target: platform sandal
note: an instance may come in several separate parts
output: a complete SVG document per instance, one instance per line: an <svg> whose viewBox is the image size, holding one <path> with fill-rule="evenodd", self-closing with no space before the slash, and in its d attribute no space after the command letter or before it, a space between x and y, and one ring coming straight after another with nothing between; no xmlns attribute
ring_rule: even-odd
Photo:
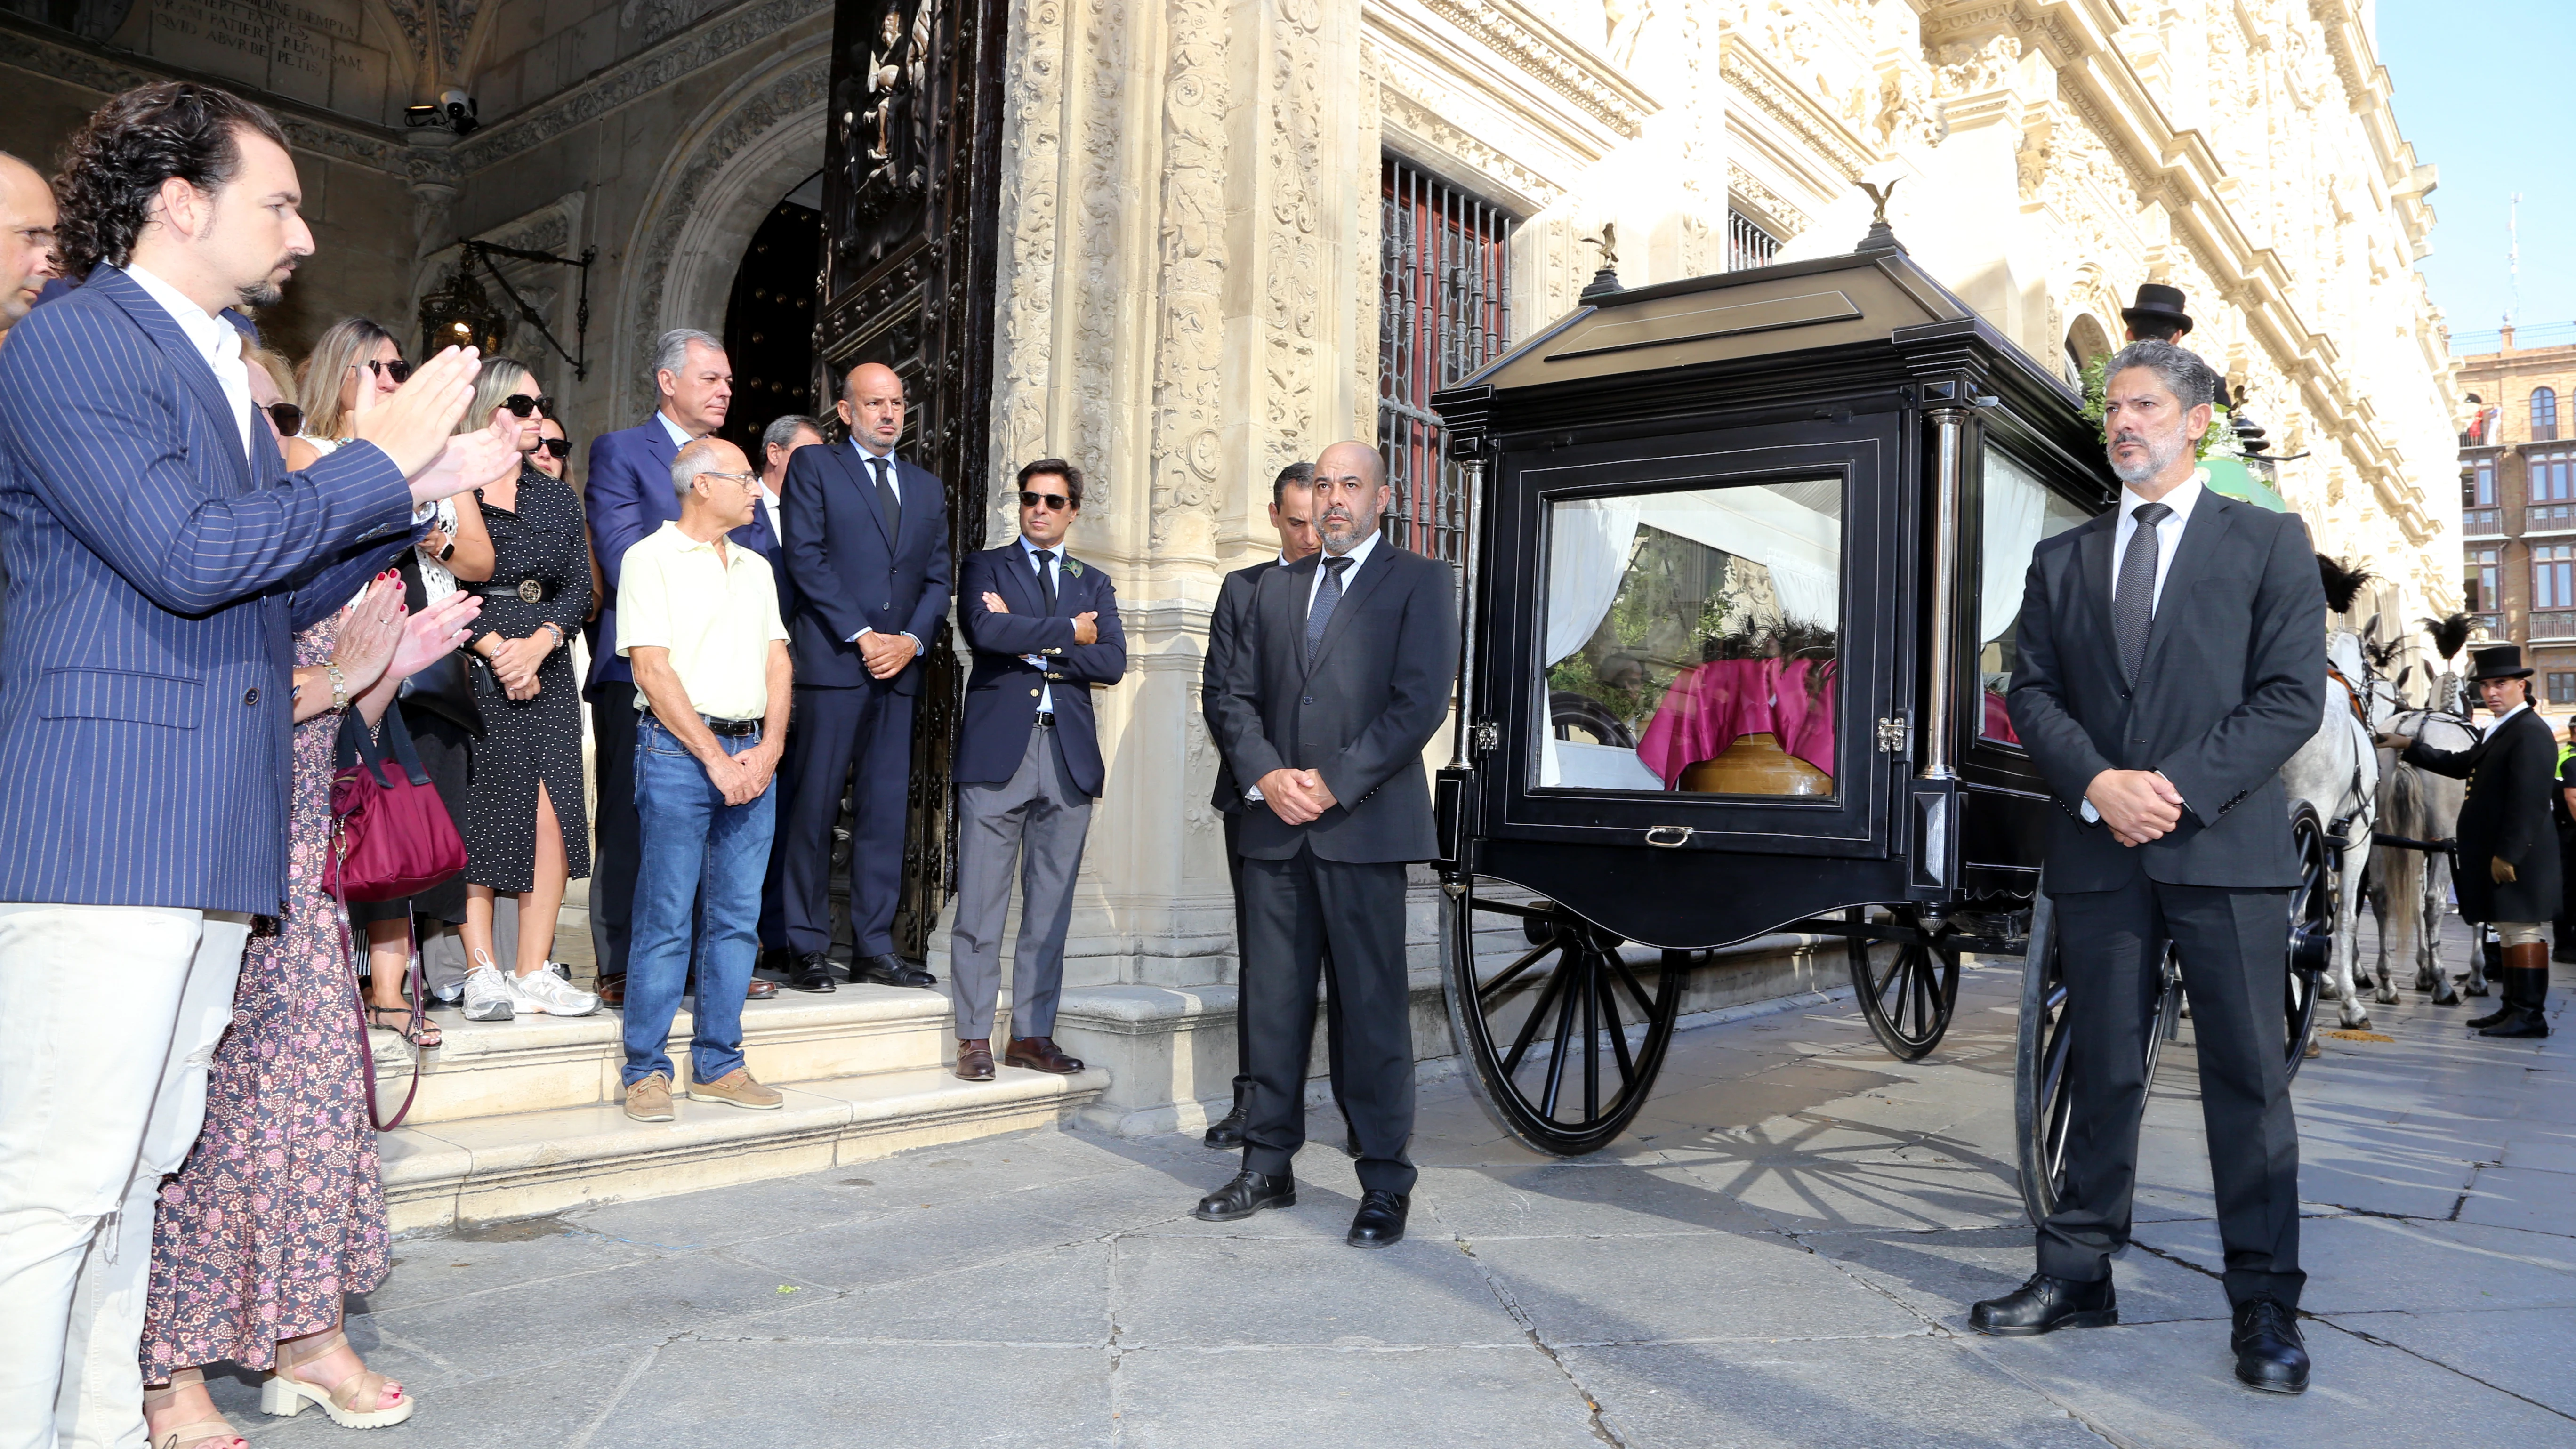
<svg viewBox="0 0 2576 1449"><path fill-rule="evenodd" d="M384 1375L362 1368L328 1390L293 1376L293 1370L348 1345L345 1332L337 1330L316 1341L293 1340L277 1344L277 1367L263 1380L260 1409L273 1417L293 1417L309 1402L320 1407L338 1427L354 1429L369 1429L403 1423L415 1412L416 1400L404 1393L392 1405L368 1409L357 1406L378 1402L388 1381Z"/></svg>
<svg viewBox="0 0 2576 1449"><path fill-rule="evenodd" d="M427 1020L424 1013L416 1013L408 1006L380 1006L370 1003L367 1008L369 1025L374 1028L391 1031L413 1047L424 1050L437 1048L443 1044L443 1033L435 1023ZM402 1018L401 1025L387 1018Z"/></svg>
<svg viewBox="0 0 2576 1449"><path fill-rule="evenodd" d="M152 1449L247 1449L247 1440L219 1415L175 1426L149 1441ZM146 1414L172 1401L186 1387L203 1387L203 1374L197 1367L174 1371L166 1389L145 1389L143 1403Z"/></svg>

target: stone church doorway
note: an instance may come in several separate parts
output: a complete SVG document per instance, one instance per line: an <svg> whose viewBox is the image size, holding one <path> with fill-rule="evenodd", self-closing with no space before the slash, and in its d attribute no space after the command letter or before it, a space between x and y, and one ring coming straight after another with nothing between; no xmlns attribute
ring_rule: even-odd
<svg viewBox="0 0 2576 1449"><path fill-rule="evenodd" d="M739 445L756 468L761 463L760 438L769 422L785 414L815 412L820 394L814 332L823 241L822 178L820 171L774 205L745 249L730 292L722 337L735 374L733 406L719 435Z"/></svg>
<svg viewBox="0 0 2576 1449"><path fill-rule="evenodd" d="M1000 151L1008 0L839 0L835 23L823 187L823 285L817 329L824 377L838 378L863 360L885 363L904 379L910 404L901 452L947 483L954 556L982 548L987 511ZM915 727L902 899L893 928L899 955L921 960L954 878L956 831L950 764L962 700L963 666L944 632L932 645Z"/></svg>

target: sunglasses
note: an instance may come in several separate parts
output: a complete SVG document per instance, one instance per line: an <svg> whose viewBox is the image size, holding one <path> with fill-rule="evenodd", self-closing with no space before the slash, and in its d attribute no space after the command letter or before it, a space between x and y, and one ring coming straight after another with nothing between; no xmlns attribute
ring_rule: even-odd
<svg viewBox="0 0 2576 1449"><path fill-rule="evenodd" d="M1043 494L1032 491L1021 491L1018 496L1020 505L1025 508L1036 508L1042 506L1051 511L1064 511L1070 506L1070 501L1065 495Z"/></svg>
<svg viewBox="0 0 2576 1449"><path fill-rule="evenodd" d="M388 378L398 385L406 381L413 371L412 364L398 358L391 361L370 359L361 364L379 376Z"/></svg>
<svg viewBox="0 0 2576 1449"><path fill-rule="evenodd" d="M498 405L506 409L516 417L524 419L534 414L541 414L549 419L555 417L555 400L545 395L533 396L514 393L502 399Z"/></svg>
<svg viewBox="0 0 2576 1449"><path fill-rule="evenodd" d="M572 444L568 438L545 438L539 440L538 449L558 460L568 459Z"/></svg>
<svg viewBox="0 0 2576 1449"><path fill-rule="evenodd" d="M283 437L292 437L298 434L303 424L305 415L303 409L293 404L280 403L267 406L266 410L278 433Z"/></svg>

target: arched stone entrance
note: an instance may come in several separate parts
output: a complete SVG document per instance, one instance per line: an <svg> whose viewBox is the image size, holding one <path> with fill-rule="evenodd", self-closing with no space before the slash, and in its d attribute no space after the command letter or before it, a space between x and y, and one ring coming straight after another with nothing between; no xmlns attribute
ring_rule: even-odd
<svg viewBox="0 0 2576 1449"><path fill-rule="evenodd" d="M817 360L813 342L822 241L821 179L820 172L772 206L749 241L733 279L722 332L735 377L732 409L722 433L758 464L762 431L773 418L812 411L816 401Z"/></svg>

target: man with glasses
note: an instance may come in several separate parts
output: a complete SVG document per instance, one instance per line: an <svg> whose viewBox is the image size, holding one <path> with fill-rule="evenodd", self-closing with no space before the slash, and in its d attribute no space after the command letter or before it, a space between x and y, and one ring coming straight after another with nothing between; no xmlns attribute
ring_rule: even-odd
<svg viewBox="0 0 2576 1449"><path fill-rule="evenodd" d="M704 331L676 328L658 338L653 359L658 409L635 427L602 434L592 443L583 494L594 557L612 602L621 590L623 558L628 549L678 516L678 504L669 485L670 470L681 447L721 429L729 411L732 376L722 342ZM590 891L590 918L601 1000L612 1006L622 1005L638 849L634 776L638 706L625 653L619 646L616 606L603 602L590 631L591 663L584 696L591 702L596 758L597 806Z"/></svg>
<svg viewBox="0 0 2576 1449"><path fill-rule="evenodd" d="M741 1006L755 963L761 885L774 828L773 779L782 753L791 682L790 658L769 564L727 536L752 521L759 482L738 447L711 437L680 448L669 475L680 516L632 547L622 562L620 643L642 698L633 799L642 827L623 1029L625 1112L637 1122L673 1120L674 1072L666 1042L691 964L693 938L704 945L698 960L689 1097L755 1110L777 1109L783 1096L750 1077L741 1054Z"/></svg>
<svg viewBox="0 0 2576 1449"><path fill-rule="evenodd" d="M1083 1069L1052 1042L1072 896L1094 799L1105 776L1090 694L1121 679L1127 659L1113 585L1106 572L1071 558L1063 544L1082 503L1083 478L1072 464L1051 458L1029 464L1018 473L1020 536L1007 545L968 556L960 584L961 624L974 653L953 773L959 800L959 895L951 948L958 1044L955 1074L968 1081L990 1081L996 1073L990 1045L1000 982L999 951L1016 860L1021 876L1021 926L1013 957L1013 1002L1006 1065L1064 1075Z"/></svg>
<svg viewBox="0 0 2576 1449"><path fill-rule="evenodd" d="M914 707L925 671L920 658L946 625L951 566L947 504L942 480L896 455L907 412L903 382L885 365L864 362L849 371L837 407L851 438L840 446L803 448L789 459L785 474L786 555L797 604L789 623L797 675L796 732L783 885L787 937L797 958L791 989L829 993L833 931L827 894L832 838L847 781L855 814L850 863L850 924L856 944L851 979L912 988L933 986L933 975L895 956L892 927L901 886Z"/></svg>

